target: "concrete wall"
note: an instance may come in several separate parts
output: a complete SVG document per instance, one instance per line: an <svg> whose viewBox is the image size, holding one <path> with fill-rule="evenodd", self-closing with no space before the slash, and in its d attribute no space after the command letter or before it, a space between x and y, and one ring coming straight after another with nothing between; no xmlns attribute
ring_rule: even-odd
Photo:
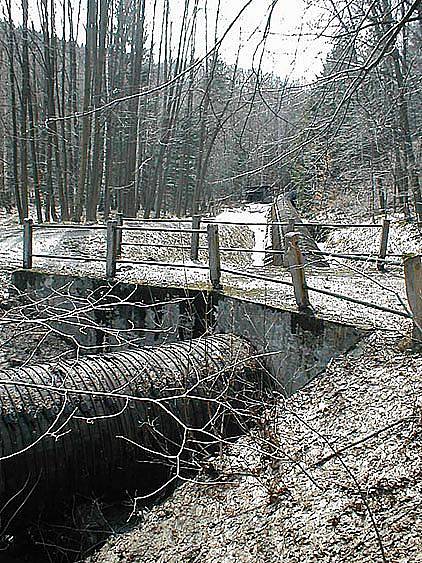
<svg viewBox="0 0 422 563"><path fill-rule="evenodd" d="M195 338L206 332L208 315L207 306L207 295L199 291L192 291L181 288L166 288L124 283L113 283L100 278L53 274L32 270L18 270L13 273L13 283L18 292L22 292L27 302L29 296L37 302L36 316L44 316L52 327L70 336L81 349L81 353L96 353L128 348L132 345L150 346ZM34 306L31 313L35 313ZM54 315L56 320L52 321Z"/></svg>
<svg viewBox="0 0 422 563"><path fill-rule="evenodd" d="M324 320L272 307L227 296L221 296L215 300L216 314L215 332L231 332L249 339L258 351L264 355L267 368L276 381L280 390L288 396L292 394L324 370L330 360L344 351L352 347L366 334L363 330L353 326Z"/></svg>
<svg viewBox="0 0 422 563"><path fill-rule="evenodd" d="M86 327L63 321L64 316L57 318L56 326L74 338L88 353L128 348L132 345L155 345L194 338L212 330L218 333L234 333L248 339L263 356L266 366L279 390L288 396L302 387L324 369L331 359L353 346L366 334L364 330L350 325L328 321L257 303L236 298L220 293L179 288L166 288L124 283L111 283L103 279L52 274L34 271L18 270L13 276L15 286L22 292L46 299L43 304L64 310L68 320L77 321L82 314ZM52 313L45 309L46 316Z"/></svg>

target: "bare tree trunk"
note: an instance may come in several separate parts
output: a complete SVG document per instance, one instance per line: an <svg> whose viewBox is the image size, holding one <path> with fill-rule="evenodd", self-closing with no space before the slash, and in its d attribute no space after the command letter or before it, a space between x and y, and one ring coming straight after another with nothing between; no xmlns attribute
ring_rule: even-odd
<svg viewBox="0 0 422 563"><path fill-rule="evenodd" d="M10 0L7 0L6 5L9 20L8 31L8 45L9 67L10 92L11 98L12 128L12 168L13 178L14 196L20 222L22 222L26 216L19 184L18 165L18 139L17 116L16 91L15 60L15 39Z"/></svg>
<svg viewBox="0 0 422 563"><path fill-rule="evenodd" d="M92 72L93 64L95 60L96 32L97 10L97 5L95 0L88 0L85 58L84 94L83 103L82 134L80 144L80 160L78 184L75 205L74 221L80 222L83 214L87 175L89 159L89 145L91 130L91 115L89 111L91 106Z"/></svg>
<svg viewBox="0 0 422 563"><path fill-rule="evenodd" d="M63 169L62 165L57 127L56 104L55 98L57 73L56 68L56 59L57 55L56 40L54 26L55 17L54 4L54 0L50 0L50 5L47 0L42 0L41 4L42 14L42 26L44 46L44 59L45 77L46 115L48 127L48 131L47 142L49 146L47 149L47 174L52 175L48 180L49 190L51 194L51 201L53 201L53 195L54 191L53 182L53 155L56 164L54 181L57 185L59 202L61 214L61 220L69 220L69 214L67 202L63 184Z"/></svg>
<svg viewBox="0 0 422 563"><path fill-rule="evenodd" d="M21 100L21 116L20 131L21 135L20 144L20 160L22 204L24 216L28 217L29 208L28 179L28 150L27 137L29 86L29 71L28 48L28 0L22 0L22 11L23 15L22 34L22 73Z"/></svg>
<svg viewBox="0 0 422 563"><path fill-rule="evenodd" d="M23 25L22 30L22 88L21 103L22 107L21 128L21 133L22 137L21 142L21 177L24 185L28 187L28 168L27 145L29 139L32 173L34 189L34 197L38 223L43 221L39 181L37 152L35 140L35 129L32 92L30 78L28 40L28 0L22 0ZM28 207L28 188L23 192L23 199ZM27 112L29 117L29 131L27 128Z"/></svg>
<svg viewBox="0 0 422 563"><path fill-rule="evenodd" d="M94 120L92 146L92 157L90 183L90 188L87 192L86 205L86 211L87 221L91 222L97 220L97 210L101 187L103 168L104 138L102 124L103 119L100 111L94 112ZM93 97L93 104L94 110L101 106L104 73L105 57L105 48L108 20L108 0L101 0L100 5L99 26L95 65L93 75L94 88Z"/></svg>
<svg viewBox="0 0 422 563"><path fill-rule="evenodd" d="M177 122L180 112L185 76L170 86L167 99L163 106L163 133L160 143L160 150L157 165L157 189L155 201L155 217L159 218L166 203L166 193L168 177L172 166L172 137L175 132ZM187 67L187 56L186 47L188 44L188 16L189 0L185 0L184 7L184 12L180 32L176 57L173 74L176 76ZM171 38L166 31L165 52L165 67L168 67L168 73L172 73Z"/></svg>
<svg viewBox="0 0 422 563"><path fill-rule="evenodd" d="M127 187L125 197L124 212L126 216L136 216L139 206L139 201L136 182L137 176L136 170L139 128L140 120L140 105L139 98L135 97L129 101L129 116L127 162L127 174L125 183ZM133 23L133 33L134 39L132 59L131 64L130 93L135 94L140 90L141 83L144 43L145 0L137 0L136 5L136 16Z"/></svg>
<svg viewBox="0 0 422 563"><path fill-rule="evenodd" d="M396 47L392 54L395 72L399 93L399 110L400 128L402 139L403 152L410 185L412 190L413 200L418 223L422 224L422 197L420 184L416 164L416 160L413 148L409 116L408 104L407 100L409 92L404 80L399 54Z"/></svg>
<svg viewBox="0 0 422 563"><path fill-rule="evenodd" d="M0 84L0 195L0 202L7 207L8 203L8 199L6 177L6 169L5 165L6 161L5 145L6 127L5 121L6 117L6 91L5 92L4 82ZM0 72L3 76L6 70L5 66L4 49L0 43Z"/></svg>

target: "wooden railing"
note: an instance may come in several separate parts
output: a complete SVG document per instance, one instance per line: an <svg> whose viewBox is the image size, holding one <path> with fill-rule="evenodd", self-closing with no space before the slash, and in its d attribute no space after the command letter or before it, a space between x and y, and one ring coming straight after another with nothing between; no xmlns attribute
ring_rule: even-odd
<svg viewBox="0 0 422 563"><path fill-rule="evenodd" d="M205 219L195 216L192 220L168 219L144 221L146 226L136 226L119 214L115 219L108 221L106 225L34 224L31 219L25 219L23 227L23 268L32 269L34 258L41 258L87 262L105 262L105 272L108 279L115 279L119 264L154 265L165 267L203 269L209 271L209 279L214 290L222 289L222 273L261 280L292 287L298 309L305 312L312 310L308 293L315 292L344 300L357 304L406 317L412 316L408 310L401 311L380 305L312 286L307 283L305 274L306 268L300 246L301 233L295 231L296 223L292 220L288 222L272 221L271 226L288 227L284 240L280 240L271 250L261 250L221 246L219 238L219 225L228 225L267 226L267 222L243 223ZM78 255L33 254L33 237L36 230L53 228L90 231L97 230L106 231L106 255L102 257L86 257ZM275 264L284 263L291 275L291 281L248 271L242 271L222 266L221 256L223 252L268 253L273 255ZM300 223L300 226L329 228L334 229L355 227L360 228L375 228L381 230L379 250L377 255L361 253L340 254L320 251L317 254L341 259L376 262L378 270L383 271L386 265L403 265L403 261L391 261L387 256L398 256L387 253L390 228L390 221L386 218L382 224L346 224ZM140 246L163 248L171 247L189 251L191 263L184 263L144 260L133 260L122 258L124 246ZM171 245L163 243L155 243L125 242L123 236L124 232L158 232L181 233L190 235L190 244ZM189 228L170 228L166 226L149 226L154 223L158 225L165 223L189 224ZM208 252L208 264L198 263L199 250ZM207 245L200 245L200 235L207 236ZM409 272L406 277L412 277Z"/></svg>

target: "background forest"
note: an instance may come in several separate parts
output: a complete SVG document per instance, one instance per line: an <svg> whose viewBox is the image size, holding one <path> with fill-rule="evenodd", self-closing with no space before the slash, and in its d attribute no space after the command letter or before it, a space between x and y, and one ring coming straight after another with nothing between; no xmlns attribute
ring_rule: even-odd
<svg viewBox="0 0 422 563"><path fill-rule="evenodd" d="M299 206L324 206L342 194L355 194L374 210L396 210L422 223L420 176L421 72L422 0L309 0L306 7L315 9L319 18L298 22L299 34L327 42L323 66L317 72L303 60L304 76L279 76L265 69L266 43L274 31L276 6L289 3L276 0L264 3L245 0L232 21L221 20L220 0L207 0L213 9L208 18L206 0L87 0L86 6L67 0L40 0L36 5L23 0L19 6L3 0L0 38L0 205L8 210L16 208L21 220L31 214L39 221L94 221L108 217L116 209L128 216L158 217L170 214L179 216L210 212L219 205L241 202L250 186L268 185L297 192ZM232 38L229 48L235 51L234 63L225 63L226 37L248 8L265 20L250 69L240 62L241 40L237 49Z"/></svg>

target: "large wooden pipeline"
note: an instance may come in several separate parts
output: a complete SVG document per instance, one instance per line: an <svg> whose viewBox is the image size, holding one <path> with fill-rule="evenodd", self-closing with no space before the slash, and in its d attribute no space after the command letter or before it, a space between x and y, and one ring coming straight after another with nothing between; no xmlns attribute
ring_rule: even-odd
<svg viewBox="0 0 422 563"><path fill-rule="evenodd" d="M174 475L179 462L191 464L193 454L202 455L206 445L226 435L247 416L245 409L256 398L259 387L259 363L250 344L243 339L230 335L217 335L186 342L98 356L89 356L74 362L66 361L28 367L20 367L0 372L0 504L1 534L10 531L16 523L38 516L43 510L50 511L75 494L103 494L135 487L140 492L148 491Z"/></svg>
<svg viewBox="0 0 422 563"><path fill-rule="evenodd" d="M273 225L272 222L285 222L294 221L295 225L293 230L300 233L300 246L304 260L305 265L321 268L329 268L330 264L320 255L321 250L311 234L310 230L305 226L297 210L287 198L283 195L279 195L275 199L272 207L271 214L268 218L267 243L266 248L273 248L275 243L276 249L284 248L285 237L289 230L288 226ZM264 261L266 265L273 264L276 257L275 265L282 265L283 261L282 256L267 254Z"/></svg>

